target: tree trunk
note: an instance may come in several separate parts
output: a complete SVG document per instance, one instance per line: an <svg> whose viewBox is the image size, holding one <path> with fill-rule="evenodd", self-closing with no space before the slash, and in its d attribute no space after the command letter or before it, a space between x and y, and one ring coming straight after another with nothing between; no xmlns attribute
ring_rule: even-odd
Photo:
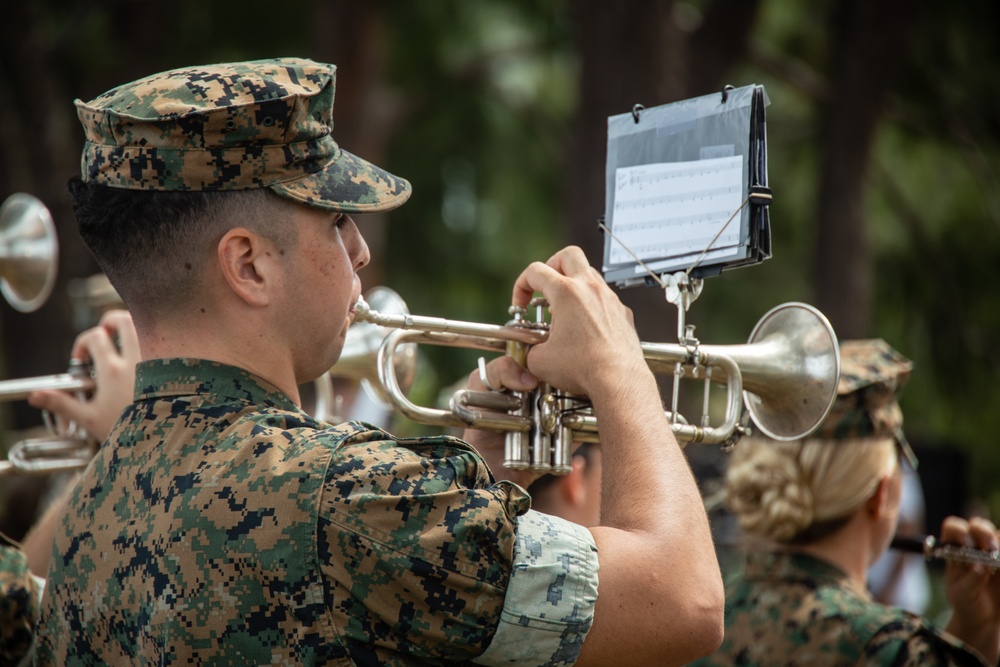
<svg viewBox="0 0 1000 667"><path fill-rule="evenodd" d="M337 65L337 84L334 114L334 136L342 148L380 166L395 129L402 116L402 104L387 83L386 75L391 46L388 42L385 20L379 3L320 3L317 8L314 58ZM384 283L384 254L386 218L384 214L367 214L356 219L371 251L372 260L363 275L366 288Z"/></svg>
<svg viewBox="0 0 1000 667"><path fill-rule="evenodd" d="M18 378L66 371L74 335L71 308L66 288L68 275L80 275L81 266L94 266L92 259L78 238L65 184L69 176L77 172L80 146L74 131L76 125L71 96L58 76L51 44L44 39L43 21L33 3L11 3L1 31L0 58L5 63L17 63L17 67L5 68L0 74L0 90L12 96L17 90L18 103L5 105L0 120L5 128L0 137L0 190L5 196L22 190L37 197L50 209L59 237L58 280L48 302L33 314L20 313L4 303L0 308L5 357L4 378ZM12 428L21 429L41 423L40 414L22 401L9 405Z"/></svg>
<svg viewBox="0 0 1000 667"><path fill-rule="evenodd" d="M870 335L873 263L867 231L865 204L866 183L871 146L889 89L906 52L906 41L917 21L917 8L914 3L897 0L847 0L840 8L837 46L832 58L831 94L825 111L820 156L821 160L817 206L816 276L816 306L827 315L841 339L866 337Z"/></svg>
<svg viewBox="0 0 1000 667"><path fill-rule="evenodd" d="M576 25L581 62L578 113L575 123L568 178L569 242L583 248L593 266L601 268L604 238L596 225L605 208L605 171L608 116L628 112L635 103L652 106L680 99L685 86L683 67L683 36L671 19L674 0L607 2L597 0L580 0L570 5ZM621 291L620 297L634 312L637 329L644 340L664 340L676 327L672 306L666 305L659 290L636 288Z"/></svg>

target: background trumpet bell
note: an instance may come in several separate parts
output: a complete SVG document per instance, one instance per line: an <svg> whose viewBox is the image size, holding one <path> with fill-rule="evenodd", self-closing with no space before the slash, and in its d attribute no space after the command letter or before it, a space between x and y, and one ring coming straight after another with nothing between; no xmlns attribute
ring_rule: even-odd
<svg viewBox="0 0 1000 667"><path fill-rule="evenodd" d="M330 372L332 376L360 380L363 387L370 397L387 409L391 408L391 402L378 380L377 353L384 339L393 330L371 322L357 321L349 328L341 356ZM399 294L389 287L377 286L365 293L365 301L380 312L407 316L410 312L405 302ZM415 344L401 345L393 358L395 373L403 392L408 393L416 374L417 348Z"/></svg>
<svg viewBox="0 0 1000 667"><path fill-rule="evenodd" d="M24 193L16 193L6 199L0 209L0 290L8 302L16 309L22 312L31 312L38 309L48 298L55 284L58 253L57 237L51 215L46 206L34 196Z"/></svg>
<svg viewBox="0 0 1000 667"><path fill-rule="evenodd" d="M382 409L392 410L391 399L378 381L378 352L384 340L393 330L371 322L357 320L348 329L341 355L336 364L314 382L315 404L311 412L316 419L322 421L340 422L353 416L345 413L341 395L337 395L333 385L333 378L358 381L370 400ZM397 355L393 357L393 367L402 393L407 394L416 376L418 352L415 344L399 345ZM380 311L404 317L409 314L408 307L400 295L390 288L380 286L371 289L363 296L366 302L377 304Z"/></svg>

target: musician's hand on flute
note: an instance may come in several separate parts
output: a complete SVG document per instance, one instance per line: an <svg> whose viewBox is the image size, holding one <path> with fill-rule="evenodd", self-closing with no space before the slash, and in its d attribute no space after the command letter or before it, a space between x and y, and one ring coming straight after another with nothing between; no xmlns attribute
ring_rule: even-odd
<svg viewBox="0 0 1000 667"><path fill-rule="evenodd" d="M72 421L81 426L90 436L99 441L104 441L124 408L133 401L136 365L140 359L138 339L130 314L123 310L105 312L98 325L80 334L75 341L71 357L92 363L95 375L95 389L91 397L83 399L63 391L35 391L28 398L28 402L34 407L54 413L62 420Z"/></svg>
<svg viewBox="0 0 1000 667"><path fill-rule="evenodd" d="M946 595L953 611L947 630L981 652L989 664L996 664L1000 658L1000 574L993 568L948 561L945 574ZM941 544L953 544L986 551L1000 550L1000 534L992 522L984 518L974 518L967 520L954 516L946 518L942 525Z"/></svg>

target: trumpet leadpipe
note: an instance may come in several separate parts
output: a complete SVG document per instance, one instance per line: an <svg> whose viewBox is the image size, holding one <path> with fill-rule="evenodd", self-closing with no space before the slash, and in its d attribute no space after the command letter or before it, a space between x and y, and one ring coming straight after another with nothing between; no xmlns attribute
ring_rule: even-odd
<svg viewBox="0 0 1000 667"><path fill-rule="evenodd" d="M371 322L382 327L407 330L415 330L432 334L452 334L456 336L454 343L446 343L447 338L443 336L438 337L438 344L460 347L478 338L489 349L493 349L492 341L502 341L517 342L532 345L545 342L549 336L547 330L535 328L451 320L437 317L419 316L407 314L392 314L371 310L362 297L356 305L355 321Z"/></svg>
<svg viewBox="0 0 1000 667"><path fill-rule="evenodd" d="M47 390L59 390L75 392L80 391L92 391L95 387L95 382L92 376L90 365L84 361L72 360L68 373L0 381L0 402L23 400L30 394L36 391Z"/></svg>

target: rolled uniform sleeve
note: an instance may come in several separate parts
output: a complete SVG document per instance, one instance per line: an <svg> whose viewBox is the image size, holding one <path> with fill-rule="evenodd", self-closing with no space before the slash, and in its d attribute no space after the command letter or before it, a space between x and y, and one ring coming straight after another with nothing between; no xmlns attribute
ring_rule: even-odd
<svg viewBox="0 0 1000 667"><path fill-rule="evenodd" d="M514 557L517 515L527 512L531 502L522 488L504 482L494 483L482 459L470 446L454 438L396 439L375 429L356 433L337 448L327 474L319 517L318 552L326 586L327 604L336 621L344 645L355 664L414 664L413 658L432 664L471 660L487 648L500 621Z"/></svg>
<svg viewBox="0 0 1000 667"><path fill-rule="evenodd" d="M523 667L571 665L575 663L593 620L598 584L598 565L596 544L589 530L563 519L533 511L517 517L517 533L512 571L499 626L487 650L473 662L490 667L515 664Z"/></svg>

